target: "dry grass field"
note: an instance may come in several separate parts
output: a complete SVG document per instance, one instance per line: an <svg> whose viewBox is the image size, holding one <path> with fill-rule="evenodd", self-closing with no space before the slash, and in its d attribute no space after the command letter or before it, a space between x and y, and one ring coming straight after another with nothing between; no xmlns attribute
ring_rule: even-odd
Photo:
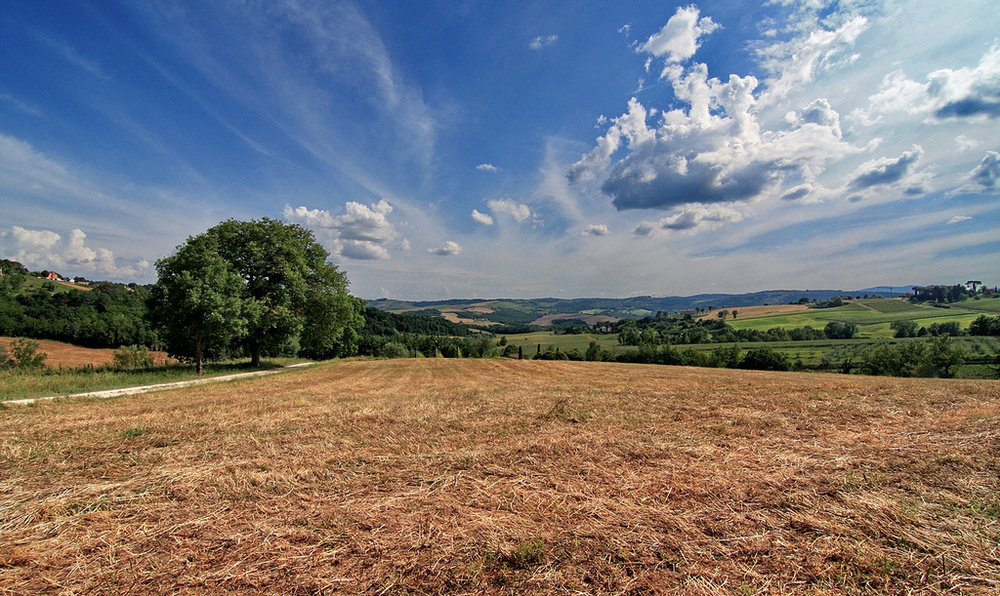
<svg viewBox="0 0 1000 596"><path fill-rule="evenodd" d="M98 349L81 347L61 342L46 340L32 340L39 344L38 352L47 354L45 365L54 368L77 368L89 365L96 366L110 365L113 361L114 349ZM163 364L167 359L167 354L163 352L150 352L157 364ZM5 337L0 337L0 344L9 349L11 344L17 338Z"/></svg>
<svg viewBox="0 0 1000 596"><path fill-rule="evenodd" d="M765 317L777 314L799 312L808 310L808 306L804 304L781 304L777 305L754 306L724 309L729 311L728 319L732 320L732 310L738 311L738 319L744 319ZM718 318L718 309L702 315L700 319L713 319Z"/></svg>
<svg viewBox="0 0 1000 596"><path fill-rule="evenodd" d="M0 594L252 594L992 594L1000 587L1000 383L756 372L594 363L430 359L340 362L256 380L104 401L74 401L2 409L0 418Z"/></svg>

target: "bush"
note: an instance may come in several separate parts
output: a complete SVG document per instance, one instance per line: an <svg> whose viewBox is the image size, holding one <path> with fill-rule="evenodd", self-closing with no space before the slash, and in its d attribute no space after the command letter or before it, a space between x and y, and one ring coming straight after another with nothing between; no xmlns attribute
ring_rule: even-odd
<svg viewBox="0 0 1000 596"><path fill-rule="evenodd" d="M19 369L36 369L43 368L47 354L37 352L39 343L25 338L20 338L11 343L10 353L15 367Z"/></svg>
<svg viewBox="0 0 1000 596"><path fill-rule="evenodd" d="M980 315L978 318L971 322L968 331L969 335L978 336L987 336L1000 335L1000 316L994 317L988 317L985 315Z"/></svg>
<svg viewBox="0 0 1000 596"><path fill-rule="evenodd" d="M380 355L385 358L406 358L410 356L410 351L406 346L401 343L393 341L388 342L381 348Z"/></svg>
<svg viewBox="0 0 1000 596"><path fill-rule="evenodd" d="M880 376L892 376L903 377L920 376L921 367L926 357L927 349L925 343L909 342L903 344L895 345L885 344L876 346L861 353L857 368L862 374Z"/></svg>
<svg viewBox="0 0 1000 596"><path fill-rule="evenodd" d="M897 320L899 321L894 321L890 324L890 328L895 332L893 337L900 338L915 337L917 334L918 325L915 321L909 320Z"/></svg>
<svg viewBox="0 0 1000 596"><path fill-rule="evenodd" d="M117 369L133 370L135 369L150 368L154 366L154 360L147 347L138 345L131 345L127 346L123 346L113 352L113 366Z"/></svg>
<svg viewBox="0 0 1000 596"><path fill-rule="evenodd" d="M836 321L831 321L824 327L824 333L828 339L852 339L857 332L857 326L853 323L844 323Z"/></svg>
<svg viewBox="0 0 1000 596"><path fill-rule="evenodd" d="M750 349L744 356L740 362L737 368L755 370L788 371L791 367L787 356L769 347L762 347Z"/></svg>

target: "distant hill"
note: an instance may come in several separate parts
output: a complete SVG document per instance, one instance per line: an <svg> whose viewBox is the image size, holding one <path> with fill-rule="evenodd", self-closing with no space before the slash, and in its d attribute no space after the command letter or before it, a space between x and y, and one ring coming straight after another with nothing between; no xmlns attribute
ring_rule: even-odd
<svg viewBox="0 0 1000 596"><path fill-rule="evenodd" d="M775 290L741 294L702 294L684 297L678 296L657 297L645 296L622 298L587 298L567 299L549 298L527 299L453 299L437 301L407 301L380 299L368 302L370 306L390 312L441 316L453 322L477 325L503 325L550 324L553 318L602 319L639 318L659 312L677 313L688 310L730 308L798 302L802 299L825 301L837 296L897 296L914 286L882 286L852 291L838 290Z"/></svg>

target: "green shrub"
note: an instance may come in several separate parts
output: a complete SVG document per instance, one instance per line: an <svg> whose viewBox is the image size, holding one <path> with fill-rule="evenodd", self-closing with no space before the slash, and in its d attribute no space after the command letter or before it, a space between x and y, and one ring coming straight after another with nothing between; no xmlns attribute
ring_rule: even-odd
<svg viewBox="0 0 1000 596"><path fill-rule="evenodd" d="M130 370L146 368L151 368L154 364L153 356L149 353L149 349L145 346L133 345L128 346L123 346L116 350L113 355L113 366L117 369Z"/></svg>
<svg viewBox="0 0 1000 596"><path fill-rule="evenodd" d="M757 370L788 371L791 367L787 356L769 347L768 346L750 349L743 357L739 364L738 368L744 369Z"/></svg>
<svg viewBox="0 0 1000 596"><path fill-rule="evenodd" d="M38 352L39 343L25 338L20 338L11 343L10 353L15 367L22 370L39 369L44 367L44 362L48 354Z"/></svg>

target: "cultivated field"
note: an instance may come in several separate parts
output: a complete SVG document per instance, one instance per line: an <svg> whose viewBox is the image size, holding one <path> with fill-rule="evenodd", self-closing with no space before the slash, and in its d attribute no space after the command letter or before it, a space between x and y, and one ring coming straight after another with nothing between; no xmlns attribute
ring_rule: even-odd
<svg viewBox="0 0 1000 596"><path fill-rule="evenodd" d="M61 402L0 410L0 594L249 593L302 594L993 594L1000 585L1000 383L741 371L595 363L423 359L341 362L257 380L105 401Z"/></svg>
<svg viewBox="0 0 1000 596"><path fill-rule="evenodd" d="M111 349L98 349L81 347L61 342L46 340L32 340L39 344L37 352L46 354L45 365L54 368L75 368L87 366L100 366L112 364L115 350ZM150 352L156 364L163 365L168 359L166 352ZM9 349L12 343L17 338L5 337L0 337L0 344Z"/></svg>

